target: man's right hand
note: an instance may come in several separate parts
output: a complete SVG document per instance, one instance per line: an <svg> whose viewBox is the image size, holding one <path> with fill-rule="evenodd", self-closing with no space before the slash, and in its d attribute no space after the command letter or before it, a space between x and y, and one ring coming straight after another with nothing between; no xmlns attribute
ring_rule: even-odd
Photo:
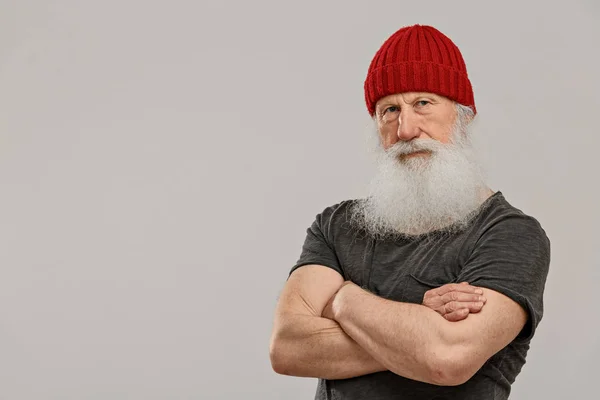
<svg viewBox="0 0 600 400"><path fill-rule="evenodd" d="M437 312L447 320L453 322L462 320L468 317L469 313L476 313L480 311L485 304L486 300L481 289L475 286L472 286L465 281L459 284L455 283L447 284L437 288L427 291L424 296L422 304Z"/></svg>

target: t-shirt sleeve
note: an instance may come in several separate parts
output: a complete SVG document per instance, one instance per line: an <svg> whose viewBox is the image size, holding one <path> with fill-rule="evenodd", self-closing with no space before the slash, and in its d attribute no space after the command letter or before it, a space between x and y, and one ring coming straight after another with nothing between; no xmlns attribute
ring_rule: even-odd
<svg viewBox="0 0 600 400"><path fill-rule="evenodd" d="M550 263L550 243L543 229L535 219L523 214L518 214L498 218L486 226L482 234L477 241L471 254L458 277L458 281L466 281L473 285L491 289L503 294L515 301L528 313L528 321L517 337L518 341L528 342L532 337L543 315L543 294Z"/></svg>
<svg viewBox="0 0 600 400"><path fill-rule="evenodd" d="M300 256L296 263L291 269L290 274L300 267L305 265L316 264L325 266L337 271L340 275L344 276L342 269L334 248L333 242L333 228L335 224L333 220L335 208L335 205L326 209L321 213L317 215L311 226L307 230L306 237L301 252Z"/></svg>

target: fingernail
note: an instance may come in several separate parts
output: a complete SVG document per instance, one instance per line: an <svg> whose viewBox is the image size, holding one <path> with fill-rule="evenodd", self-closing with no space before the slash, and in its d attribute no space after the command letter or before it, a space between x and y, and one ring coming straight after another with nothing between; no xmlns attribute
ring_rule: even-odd
<svg viewBox="0 0 600 400"><path fill-rule="evenodd" d="M481 296L479 296L478 301L483 302L487 301L486 300L485 297Z"/></svg>
<svg viewBox="0 0 600 400"><path fill-rule="evenodd" d="M482 302L478 302L477 305L478 307L482 307L483 305L483 303Z"/></svg>
<svg viewBox="0 0 600 400"><path fill-rule="evenodd" d="M477 289L476 292L478 294L483 294L483 290L479 289Z"/></svg>

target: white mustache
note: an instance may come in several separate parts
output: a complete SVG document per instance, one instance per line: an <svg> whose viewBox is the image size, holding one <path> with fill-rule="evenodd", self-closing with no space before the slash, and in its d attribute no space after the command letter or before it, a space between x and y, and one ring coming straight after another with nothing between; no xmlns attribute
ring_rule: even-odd
<svg viewBox="0 0 600 400"><path fill-rule="evenodd" d="M434 153L446 148L447 145L432 139L414 139L410 141L402 141L398 142L388 149L386 151L386 155L392 157L396 157L401 155L405 155L421 151L428 151Z"/></svg>

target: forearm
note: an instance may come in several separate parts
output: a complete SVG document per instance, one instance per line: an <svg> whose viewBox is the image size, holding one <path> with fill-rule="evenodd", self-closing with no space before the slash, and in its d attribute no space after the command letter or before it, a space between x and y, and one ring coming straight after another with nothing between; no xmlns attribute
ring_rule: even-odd
<svg viewBox="0 0 600 400"><path fill-rule="evenodd" d="M387 369L397 374L411 379L434 384L441 384L445 381L444 372L439 361L446 357L445 351L448 347L443 344L442 324L448 323L434 311L420 305L396 302L380 298L365 291L355 285L346 289L334 305L335 319L347 334Z"/></svg>
<svg viewBox="0 0 600 400"><path fill-rule="evenodd" d="M327 379L343 379L360 376L380 371L387 370L383 366L344 332L338 323L326 318L304 315L292 315L285 317L275 331L271 343L271 360L276 372L287 375L322 378Z"/></svg>

